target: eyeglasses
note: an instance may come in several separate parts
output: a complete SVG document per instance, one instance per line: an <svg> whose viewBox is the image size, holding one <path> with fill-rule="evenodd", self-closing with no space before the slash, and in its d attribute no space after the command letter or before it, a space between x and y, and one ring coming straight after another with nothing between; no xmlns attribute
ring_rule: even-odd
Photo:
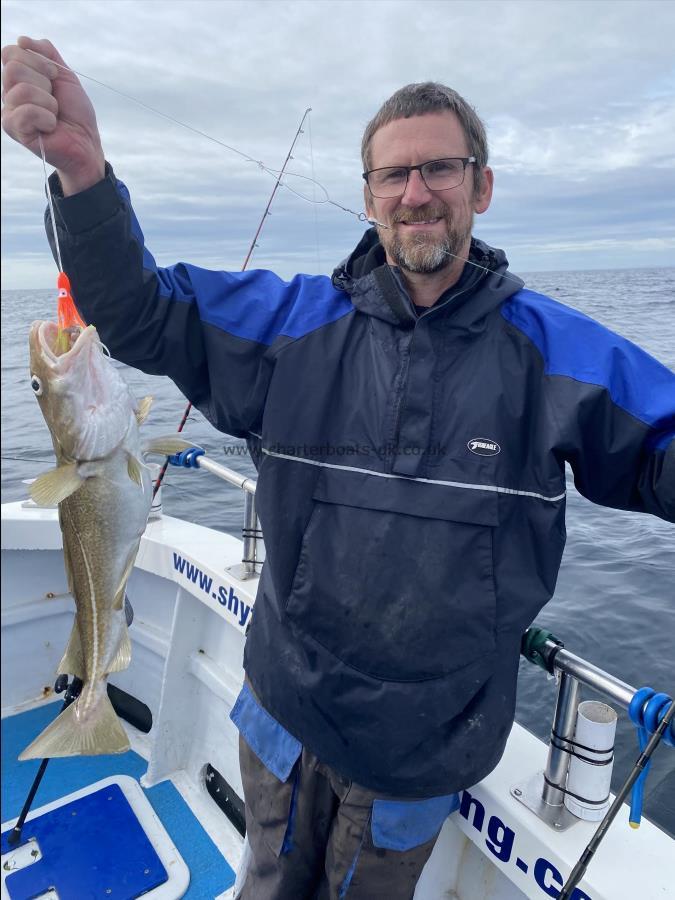
<svg viewBox="0 0 675 900"><path fill-rule="evenodd" d="M387 199L401 196L405 193L410 173L415 170L419 171L426 187L431 191L445 190L460 186L464 181L466 166L476 162L476 158L472 156L467 158L446 158L429 161L421 165L409 166L397 166L378 168L364 172L362 176L366 182L373 196L380 199Z"/></svg>

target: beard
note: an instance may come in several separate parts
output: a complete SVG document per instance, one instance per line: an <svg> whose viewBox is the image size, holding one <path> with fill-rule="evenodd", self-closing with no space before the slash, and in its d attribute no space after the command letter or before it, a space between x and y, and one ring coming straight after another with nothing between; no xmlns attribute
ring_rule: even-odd
<svg viewBox="0 0 675 900"><path fill-rule="evenodd" d="M446 223L446 234L438 235L431 232L418 232L408 235L403 235L397 230L390 236L387 229L379 229L380 240L391 259L401 269L412 273L427 274L436 273L452 265L457 258L463 258L462 252L471 236L473 217L463 227L453 222L447 207L429 207L412 210L400 209L395 212L391 220L392 226L400 222L413 223L429 221L441 217Z"/></svg>

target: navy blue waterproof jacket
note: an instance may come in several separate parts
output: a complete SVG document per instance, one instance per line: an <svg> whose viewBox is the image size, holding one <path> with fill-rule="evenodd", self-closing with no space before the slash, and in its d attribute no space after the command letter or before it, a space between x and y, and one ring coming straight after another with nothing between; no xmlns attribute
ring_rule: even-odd
<svg viewBox="0 0 675 900"><path fill-rule="evenodd" d="M505 254L474 239L471 258L482 268L466 265L461 281L418 317L397 271L387 265L373 230L331 277L299 275L286 283L269 271L213 272L183 263L160 269L146 248L126 190L108 167L104 181L57 204L62 254L78 305L116 358L150 373L167 375L219 430L248 440L259 469L257 500L267 553L245 655L245 670L262 705L287 731L338 772L369 788L406 798L444 795L475 783L497 765L513 722L520 637L553 593L565 541L565 462L571 464L578 490L594 503L675 519L675 375L635 346L578 312L525 288L507 269Z"/></svg>

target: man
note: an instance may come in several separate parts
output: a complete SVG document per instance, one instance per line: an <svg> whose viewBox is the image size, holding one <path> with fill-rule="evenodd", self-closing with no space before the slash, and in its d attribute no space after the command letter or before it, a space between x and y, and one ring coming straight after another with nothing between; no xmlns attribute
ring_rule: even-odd
<svg viewBox="0 0 675 900"><path fill-rule="evenodd" d="M565 462L571 463L580 492L594 502L675 519L675 377L636 347L576 312L528 290L507 269L506 256L471 237L473 215L489 208L493 183L483 126L472 108L452 90L437 84L408 85L387 101L366 129L362 146L367 213L378 222L331 278L300 276L285 284L270 272L213 273L185 264L160 269L146 248L125 188L105 162L92 108L75 76L50 64L61 59L51 44L24 39L4 50L5 131L35 152L39 132L52 165L62 256L83 316L96 325L115 357L151 373L167 374L220 430L246 438L260 461L257 499L268 551L245 655L247 681L231 715L238 728L251 858L243 898L409 898L458 792L486 776L500 759L513 719L520 636L553 593L564 542Z"/></svg>

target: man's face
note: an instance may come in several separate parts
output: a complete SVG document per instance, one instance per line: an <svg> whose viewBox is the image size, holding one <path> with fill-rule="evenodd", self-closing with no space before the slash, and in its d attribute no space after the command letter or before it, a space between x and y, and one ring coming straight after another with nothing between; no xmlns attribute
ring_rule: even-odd
<svg viewBox="0 0 675 900"><path fill-rule="evenodd" d="M410 272L433 274L449 267L457 257L467 258L474 213L482 213L489 207L492 191L492 170L485 168L482 188L476 195L474 164L466 167L464 182L456 187L440 191L429 191L418 170L410 173L405 192L402 196L384 199L373 197L369 189L365 186L365 201L367 214L390 227L378 229L380 240L386 252L388 263ZM371 139L370 169L401 165L418 165L429 161L451 157L469 157L469 153L463 129L454 112L444 111L394 121L380 128Z"/></svg>

